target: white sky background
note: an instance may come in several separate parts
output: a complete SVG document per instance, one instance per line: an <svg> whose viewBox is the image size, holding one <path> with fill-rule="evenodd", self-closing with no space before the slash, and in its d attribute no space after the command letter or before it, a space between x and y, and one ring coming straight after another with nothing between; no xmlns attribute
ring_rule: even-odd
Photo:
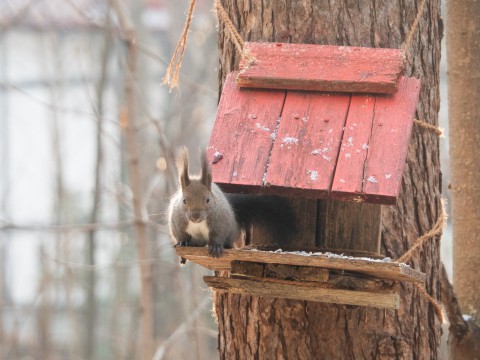
<svg viewBox="0 0 480 360"><path fill-rule="evenodd" d="M54 104L55 100L42 82L55 78L55 69L49 68L44 64L52 64L52 59L40 59L38 54L53 53L48 43L48 35L45 36L47 44L40 44L30 33L10 32L2 45L6 52L7 84L20 87L22 91L11 89L8 93L8 117L9 165L8 178L2 178L8 188L7 213L3 215L9 220L19 224L51 224L56 221L52 217L55 195L55 176L56 172L52 146L52 110L44 104ZM92 94L87 94L84 83L80 83L76 86L64 85L69 90L57 95L62 98L61 107L69 111L57 113L60 135L61 156L63 161L63 179L66 191L76 194L73 208L86 209L90 207L94 160L95 138L95 119L91 104ZM38 270L38 247L43 238L48 250L48 240L55 238L47 233L26 231L10 232L7 249L8 277L14 299L21 302L30 301L37 292ZM73 41L79 48L62 50L71 56L60 56L62 70L66 69L63 78L75 77L80 78L85 77L84 69L99 67L89 62L88 43L78 44L84 35ZM115 154L106 155L110 162L115 160ZM73 60L72 55L80 55ZM36 82L37 85L25 86ZM84 116L89 112L93 116Z"/></svg>

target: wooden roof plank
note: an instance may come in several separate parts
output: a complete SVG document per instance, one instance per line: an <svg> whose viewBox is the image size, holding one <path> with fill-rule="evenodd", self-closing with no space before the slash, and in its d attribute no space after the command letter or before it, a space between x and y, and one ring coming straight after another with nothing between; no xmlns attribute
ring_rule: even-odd
<svg viewBox="0 0 480 360"><path fill-rule="evenodd" d="M335 256L323 254L311 255L307 256L288 252L271 252L251 250L235 250L225 249L223 255L219 258L213 258L208 253L208 249L203 247L176 247L176 254L211 270L230 270L232 261L234 260L288 265L309 266L358 272L381 279L417 282L425 282L425 274L413 269L407 265L398 263L391 261L383 261L371 259Z"/></svg>
<svg viewBox="0 0 480 360"><path fill-rule="evenodd" d="M300 282L286 281L282 283L266 280L227 278L228 277L205 276L204 279L208 286L216 290L220 291L266 297L281 298L301 300L317 301L321 302L375 307L379 308L394 309L399 309L399 298L398 294L384 291L366 291L335 289L309 286Z"/></svg>
<svg viewBox="0 0 480 360"><path fill-rule="evenodd" d="M331 191L331 198L344 201L362 201L361 196L363 185L364 166L367 156L371 134L373 119L374 115L375 97L367 95L352 95L352 97L343 136Z"/></svg>
<svg viewBox="0 0 480 360"><path fill-rule="evenodd" d="M240 87L279 89L321 91L380 93L391 94L397 91L397 80L403 72L405 67L405 59L402 49L389 49L306 44L268 43L246 42L237 80Z"/></svg>
<svg viewBox="0 0 480 360"><path fill-rule="evenodd" d="M403 78L399 79L398 92L390 96L377 96L371 134L367 156L364 166L363 197L369 202L376 202L384 204L395 204L400 191L403 172L406 160L420 88L420 80L413 78Z"/></svg>
<svg viewBox="0 0 480 360"><path fill-rule="evenodd" d="M350 100L350 95L330 94L310 92L303 92L289 91L287 95L266 175L266 186L281 187L285 194L301 195L306 197L327 198L329 194L341 139Z"/></svg>
<svg viewBox="0 0 480 360"><path fill-rule="evenodd" d="M282 109L286 93L285 91L266 91L251 89L239 89L235 82L236 73L230 73L226 79L220 102L218 107L217 116L207 149L207 156L212 162L212 169L213 181L221 185L236 186L237 193L240 186L245 190L258 190L262 183L269 154L273 144L273 137Z"/></svg>

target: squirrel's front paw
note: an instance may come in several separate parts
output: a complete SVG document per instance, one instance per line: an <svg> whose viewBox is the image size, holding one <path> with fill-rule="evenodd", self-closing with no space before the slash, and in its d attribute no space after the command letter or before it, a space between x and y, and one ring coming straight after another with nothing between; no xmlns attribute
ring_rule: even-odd
<svg viewBox="0 0 480 360"><path fill-rule="evenodd" d="M212 257L216 257L217 258L221 256L223 252L223 246L219 244L212 244L214 245L209 245L208 248L209 253Z"/></svg>

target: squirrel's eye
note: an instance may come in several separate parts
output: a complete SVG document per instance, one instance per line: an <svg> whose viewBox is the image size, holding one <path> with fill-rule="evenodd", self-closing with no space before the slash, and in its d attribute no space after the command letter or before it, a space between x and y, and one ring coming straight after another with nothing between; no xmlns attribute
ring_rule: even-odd
<svg viewBox="0 0 480 360"><path fill-rule="evenodd" d="M186 199L183 199L183 204L186 204L187 203Z"/></svg>
<svg viewBox="0 0 480 360"><path fill-rule="evenodd" d="M206 198L206 203L209 203L210 201L210 199L208 198Z"/></svg>

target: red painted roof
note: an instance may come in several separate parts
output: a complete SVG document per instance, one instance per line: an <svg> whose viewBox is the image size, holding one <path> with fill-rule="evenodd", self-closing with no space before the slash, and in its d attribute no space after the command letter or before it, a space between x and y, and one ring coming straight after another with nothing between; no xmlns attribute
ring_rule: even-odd
<svg viewBox="0 0 480 360"><path fill-rule="evenodd" d="M399 193L421 82L414 78L399 77L397 91L394 95L351 94L308 91L239 88L235 81L237 74L233 72L227 76L207 152L213 164L213 180L227 192L272 193L287 196L299 196L313 198L330 198L346 201L363 201L385 204L394 204Z"/></svg>

